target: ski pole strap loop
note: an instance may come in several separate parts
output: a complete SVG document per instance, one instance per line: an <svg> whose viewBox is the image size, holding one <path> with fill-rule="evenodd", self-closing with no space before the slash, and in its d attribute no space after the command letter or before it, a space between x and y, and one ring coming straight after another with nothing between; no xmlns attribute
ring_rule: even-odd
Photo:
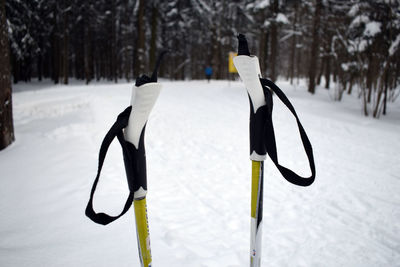
<svg viewBox="0 0 400 267"><path fill-rule="evenodd" d="M265 144L267 152L271 159L274 163L284 178L289 182L296 185L301 186L309 186L314 182L315 178L315 166L312 147L307 135L299 119L293 106L288 99L281 89L271 81L260 77L260 81L263 87L264 93L266 99L267 105L269 105L267 118L265 122ZM296 120L303 146L307 156L311 173L311 177L302 177L297 174L291 170L279 164L278 160L275 136L272 119L272 95L268 88L272 90L291 112Z"/></svg>
<svg viewBox="0 0 400 267"><path fill-rule="evenodd" d="M93 208L93 198L100 176L104 161L109 147L116 136L124 152L125 155L127 150L127 145L123 134L123 130L128 124L129 117L133 106L130 106L120 113L116 121L110 129L104 138L100 148L99 157L98 169L96 177L91 190L90 197L85 212L86 216L90 218L93 221L99 224L106 225L116 220L126 213L132 205L134 195L131 189L122 211L119 215L115 216L111 216L105 213L96 213Z"/></svg>

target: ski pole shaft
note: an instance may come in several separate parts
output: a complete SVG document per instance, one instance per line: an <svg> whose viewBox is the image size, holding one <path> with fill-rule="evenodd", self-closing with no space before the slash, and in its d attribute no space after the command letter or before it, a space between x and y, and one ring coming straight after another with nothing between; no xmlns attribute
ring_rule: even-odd
<svg viewBox="0 0 400 267"><path fill-rule="evenodd" d="M146 197L142 198L143 199L134 200L134 208L136 224L139 255L139 256L142 267L145 266L151 266L152 258L151 256L150 239L148 220L146 200Z"/></svg>
<svg viewBox="0 0 400 267"><path fill-rule="evenodd" d="M263 175L264 161L252 161L252 175L251 198L251 221L250 254L250 267L259 267L261 259L261 251L262 229L263 203Z"/></svg>

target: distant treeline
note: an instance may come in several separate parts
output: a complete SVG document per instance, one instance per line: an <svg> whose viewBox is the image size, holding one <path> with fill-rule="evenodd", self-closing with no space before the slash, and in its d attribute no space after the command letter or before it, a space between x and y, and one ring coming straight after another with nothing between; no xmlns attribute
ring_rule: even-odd
<svg viewBox="0 0 400 267"><path fill-rule="evenodd" d="M264 76L276 80L278 76L293 80L303 77L308 79L310 92L314 93L316 85L321 83L329 89L332 78L335 82L335 99L340 100L346 90L349 94L356 84L359 96L363 98L365 115L371 113L376 117L385 110L387 101L396 99L396 88L399 83L400 60L399 56L400 28L399 2L394 0L355 1L331 0L261 0L257 1L239 0L228 1L204 0L173 0L169 1L153 0L62 0L7 0L6 5L6 15L8 20L13 82L28 81L33 78L50 78L56 83L68 83L69 77L89 81L103 79L117 81L121 79L131 80L143 73L149 73L160 50L169 49L167 60L161 69L160 76L173 79L203 79L205 66L212 66L214 79L228 79L228 53L237 49L236 33L244 33L249 41L251 51L259 57Z"/></svg>

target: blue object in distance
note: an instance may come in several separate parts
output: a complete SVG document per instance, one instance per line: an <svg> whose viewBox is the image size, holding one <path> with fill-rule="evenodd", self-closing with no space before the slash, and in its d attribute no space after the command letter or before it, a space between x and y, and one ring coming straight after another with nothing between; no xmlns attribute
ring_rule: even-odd
<svg viewBox="0 0 400 267"><path fill-rule="evenodd" d="M208 77L208 75L211 76L213 72L212 67L209 66L205 68L205 73Z"/></svg>

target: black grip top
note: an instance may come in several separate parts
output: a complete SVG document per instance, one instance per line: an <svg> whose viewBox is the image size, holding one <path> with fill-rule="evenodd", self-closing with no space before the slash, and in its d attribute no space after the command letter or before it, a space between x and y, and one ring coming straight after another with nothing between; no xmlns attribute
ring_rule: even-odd
<svg viewBox="0 0 400 267"><path fill-rule="evenodd" d="M250 56L250 53L248 48L248 44L246 38L243 34L239 34L237 37L239 42L238 49L238 55L245 55Z"/></svg>
<svg viewBox="0 0 400 267"><path fill-rule="evenodd" d="M144 84L153 82L157 82L158 76L157 78L158 69L161 63L163 56L169 51L165 50L159 54L159 55L157 59L156 64L154 67L154 69L151 77L146 76L148 75L143 75L137 78L135 84L135 86L139 87L140 86Z"/></svg>

